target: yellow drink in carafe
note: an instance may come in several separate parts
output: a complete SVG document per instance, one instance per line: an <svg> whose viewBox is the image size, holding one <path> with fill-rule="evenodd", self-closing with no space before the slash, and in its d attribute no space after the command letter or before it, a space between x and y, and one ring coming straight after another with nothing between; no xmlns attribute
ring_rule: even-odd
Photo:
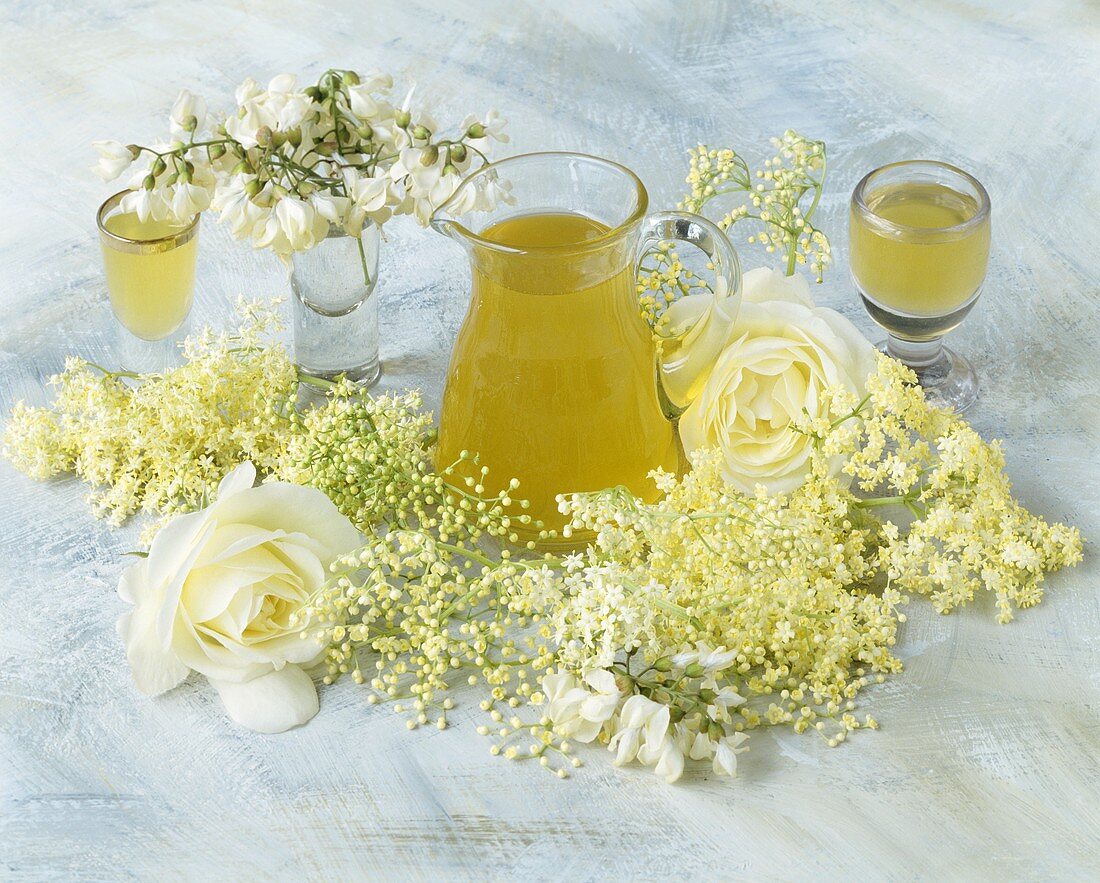
<svg viewBox="0 0 1100 883"><path fill-rule="evenodd" d="M140 253L121 250L104 241L102 245L109 295L113 311L121 323L134 335L145 340L159 340L173 333L183 324L191 309L194 285L197 233L183 244L164 243L165 250L153 250L149 241L169 237L182 232L187 227L162 221L141 221L134 212L118 212L104 218L103 225L108 232L125 239L146 243Z"/></svg>
<svg viewBox="0 0 1100 883"><path fill-rule="evenodd" d="M658 494L648 472L659 467L674 472L680 465L678 441L658 399L655 349L651 332L638 313L632 258L616 268L614 255L606 255L607 275L600 278L600 259L569 249L609 233L607 226L578 214L540 213L506 219L478 234L484 239L526 252L520 257L487 252L475 258L472 303L453 350L442 410L437 465L442 468L454 463L463 449L479 455L479 464L489 467L486 492L495 494L514 477L521 482L513 497L531 502L527 513L554 531L565 525L555 502L556 495L623 485L642 498L653 500ZM535 531L516 531L529 538Z"/></svg>
<svg viewBox="0 0 1100 883"><path fill-rule="evenodd" d="M853 210L850 222L851 268L858 286L865 295L885 307L908 315L935 316L953 312L977 293L984 279L990 246L990 227L988 216L983 223L954 233L944 229L962 224L978 214L979 204L975 198L939 183L907 182L880 187L866 197L867 206L874 215L909 229L902 233L886 228L879 228Z"/></svg>

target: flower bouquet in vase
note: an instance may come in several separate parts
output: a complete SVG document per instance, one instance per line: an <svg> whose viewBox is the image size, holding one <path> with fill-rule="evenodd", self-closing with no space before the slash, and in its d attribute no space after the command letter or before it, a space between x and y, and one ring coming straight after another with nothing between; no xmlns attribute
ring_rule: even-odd
<svg viewBox="0 0 1100 883"><path fill-rule="evenodd" d="M398 105L390 101L391 77L376 71L362 76L351 70L328 70L314 84L299 88L295 75L278 75L265 88L250 77L235 90L235 109L217 122L209 117L204 100L184 89L171 108L169 140L143 145L98 140L99 171L106 180L123 179L127 190L117 198L119 215L133 215L134 225L163 224L186 225L208 208L216 212L235 238L274 252L288 264L293 298L296 359L305 372L331 379L342 374L365 386L379 377L377 304L374 296L383 223L396 214L409 214L425 225L433 210L448 199L471 168L486 162L491 141L507 141L503 119L492 109L483 118L468 116L451 136L442 133L431 115L411 111L412 89Z"/></svg>

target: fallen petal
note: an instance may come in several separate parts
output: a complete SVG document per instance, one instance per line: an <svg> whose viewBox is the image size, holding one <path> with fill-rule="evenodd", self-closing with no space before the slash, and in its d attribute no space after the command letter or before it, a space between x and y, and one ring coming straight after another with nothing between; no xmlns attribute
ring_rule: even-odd
<svg viewBox="0 0 1100 883"><path fill-rule="evenodd" d="M280 733L307 722L317 713L319 706L317 691L310 677L296 666L290 665L241 684L211 679L220 696L230 718L245 727L260 733Z"/></svg>

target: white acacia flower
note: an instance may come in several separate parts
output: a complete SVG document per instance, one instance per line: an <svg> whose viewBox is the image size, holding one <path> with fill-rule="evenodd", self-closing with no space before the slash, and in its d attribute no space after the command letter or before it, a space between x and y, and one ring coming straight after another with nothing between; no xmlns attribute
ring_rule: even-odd
<svg viewBox="0 0 1100 883"><path fill-rule="evenodd" d="M712 758L715 746L705 730L695 733L691 740L688 755L691 759L695 761Z"/></svg>
<svg viewBox="0 0 1100 883"><path fill-rule="evenodd" d="M383 100L377 97L379 93L386 93L393 87L392 77L377 70L372 70L361 76L359 84L348 87L348 94L351 112L361 119L375 119L386 114L387 109L388 114L391 118L393 114L392 108Z"/></svg>
<svg viewBox="0 0 1100 883"><path fill-rule="evenodd" d="M667 737L670 720L670 711L668 706L654 701L638 694L629 697L623 705L616 723L614 732L609 743L609 750L616 752L615 765L622 765L638 758L641 753L656 760L660 755Z"/></svg>
<svg viewBox="0 0 1100 883"><path fill-rule="evenodd" d="M683 651L672 656L671 660L673 665L678 668L685 668L696 663L703 668L702 676L710 678L720 671L730 666L736 658L737 650L727 650L723 647L711 648L704 642L699 642L694 650Z"/></svg>
<svg viewBox="0 0 1100 883"><path fill-rule="evenodd" d="M581 717L588 721L602 724L611 718L617 710L621 697L621 693L618 688L613 674L606 670L599 669L588 672L583 679L593 692L584 701L581 706L580 713Z"/></svg>
<svg viewBox="0 0 1100 883"><path fill-rule="evenodd" d="M442 156L427 164L423 160L426 149L418 147L406 147L401 150L398 158L390 170L391 180L404 182L409 196L416 200L424 199L430 195L443 173L444 162Z"/></svg>
<svg viewBox="0 0 1100 883"><path fill-rule="evenodd" d="M368 217L378 225L387 221L391 213L389 206L391 195L390 187L392 182L384 171L374 177L368 177L351 170L345 170L344 175L345 187L350 200L344 227L353 235L358 235Z"/></svg>
<svg viewBox="0 0 1100 883"><path fill-rule="evenodd" d="M295 252L307 250L313 247L324 238L328 231L329 223L323 216L319 215L310 201L296 198L289 195L279 199L275 207L275 214L290 250Z"/></svg>
<svg viewBox="0 0 1100 883"><path fill-rule="evenodd" d="M174 103L170 112L170 126L173 136L182 138L202 129L205 123L206 115L206 101L199 96L193 95L188 89L182 89Z"/></svg>
<svg viewBox="0 0 1100 883"><path fill-rule="evenodd" d="M171 189L171 208L173 216L184 223L206 209L210 203L211 195L208 189L193 183L187 183L177 182Z"/></svg>
<svg viewBox="0 0 1100 883"><path fill-rule="evenodd" d="M98 162L94 169L99 176L107 181L116 179L126 171L134 161L134 157L128 146L114 140L98 140L91 143L99 154Z"/></svg>
<svg viewBox="0 0 1100 883"><path fill-rule="evenodd" d="M714 748L713 769L716 774L734 776L737 768L737 755L748 750L748 746L742 744L748 741L748 736L742 732L735 732L720 739Z"/></svg>
<svg viewBox="0 0 1100 883"><path fill-rule="evenodd" d="M745 274L742 307L723 347L715 347L712 335L699 334L699 342L707 348L698 358L714 360L704 385L681 417L680 434L687 452L715 448L723 454L725 480L743 492L752 493L758 483L774 494L788 492L801 485L809 471L813 440L793 427L806 414L815 419L825 403L825 391L830 387L846 389L862 396L867 377L875 370L875 349L846 318L830 309L813 306L806 280L800 276L787 277L777 271L758 269Z"/></svg>
<svg viewBox="0 0 1100 883"><path fill-rule="evenodd" d="M123 196L119 203L121 211L135 213L141 221L154 220L161 221L172 216L172 207L166 191L162 189L147 189L140 186L131 190Z"/></svg>
<svg viewBox="0 0 1100 883"><path fill-rule="evenodd" d="M461 131L468 132L471 126L480 126L483 132L481 137L470 137L466 139L466 143L483 152L489 149L492 140L504 143L509 142L510 138L504 131L507 121L496 109L489 109L484 118L480 119L475 115L468 115L461 124Z"/></svg>
<svg viewBox="0 0 1100 883"><path fill-rule="evenodd" d="M676 782L682 775L685 764L685 757L683 748L678 738L668 734L658 749L651 753L644 744L639 751L638 760L647 765L654 765L654 772L665 779L670 784ZM682 728L677 724L677 732Z"/></svg>
<svg viewBox="0 0 1100 883"><path fill-rule="evenodd" d="M476 199L470 210L483 211L491 211L501 204L512 205L516 204L516 197L511 193L512 185L510 181L501 179L495 174L488 174L481 182L481 186L477 188L469 188L475 191Z"/></svg>
<svg viewBox="0 0 1100 883"><path fill-rule="evenodd" d="M332 224L342 224L347 214L351 201L348 197L336 196L320 190L311 194L307 199L317 214Z"/></svg>
<svg viewBox="0 0 1100 883"><path fill-rule="evenodd" d="M548 701L548 714L557 732L564 737L583 743L591 742L597 736L604 725L615 713L621 697L611 673L604 670L594 670L585 676L584 681L592 690L587 689L572 675L565 673L547 675L542 680L543 691Z"/></svg>
<svg viewBox="0 0 1100 883"><path fill-rule="evenodd" d="M421 222L426 225L433 211L447 201L461 185L463 180L462 176L454 172L447 172L440 175L428 195L427 200L421 200L428 214ZM476 202L476 192L474 188L468 188L474 199L469 204L469 208L473 208ZM457 205L454 209L456 214L469 209ZM420 212L416 212L417 217L420 221Z"/></svg>
<svg viewBox="0 0 1100 883"><path fill-rule="evenodd" d="M220 186L211 202L211 208L220 213L219 220L227 225L233 237L241 240L252 238L255 231L271 211L256 205L248 195L246 189L254 176L239 175Z"/></svg>
<svg viewBox="0 0 1100 883"><path fill-rule="evenodd" d="M720 721L727 721L731 718L728 709L732 707L737 707L745 703L745 699L731 687L727 685L720 688L717 692L713 703L707 706L707 715L711 720ZM704 683L712 689L716 685Z"/></svg>
<svg viewBox="0 0 1100 883"><path fill-rule="evenodd" d="M247 77L236 89L234 93L235 100L238 106L242 106L247 102L261 94L262 88L258 82L252 77Z"/></svg>
<svg viewBox="0 0 1100 883"><path fill-rule="evenodd" d="M136 606L117 623L137 686L142 692L155 695L179 685L193 669L207 676L217 689L231 718L257 732L280 732L307 721L319 707L314 683L298 666L313 664L325 652L322 644L302 636L309 624L297 616L326 581L329 564L359 546L360 534L321 491L276 481L253 488L256 472L251 463L244 463L228 474L219 486L216 501L205 509L175 517L156 535L147 557L128 568L120 579L119 594Z"/></svg>
<svg viewBox="0 0 1100 883"><path fill-rule="evenodd" d="M262 214L250 233L254 248L269 248L278 255L287 255L293 252L281 222L273 208L264 209Z"/></svg>
<svg viewBox="0 0 1100 883"><path fill-rule="evenodd" d="M265 126L272 131L279 130L286 131L299 127L313 109L314 103L304 92L296 91L296 76L288 74L282 74L272 79L266 90L260 90L254 80L248 79L237 89L238 113L229 116L225 123L227 133L247 148L256 147L259 130Z"/></svg>
<svg viewBox="0 0 1100 883"><path fill-rule="evenodd" d="M390 76L373 69L352 85L340 84L340 112L357 132L337 136L342 143L332 145L335 107L311 98L290 73L275 76L264 86L248 77L235 90L236 108L223 123L227 142L202 148L188 146L208 121L206 102L186 89L180 92L170 111L171 143L155 144L133 157L128 147L116 141L96 141L99 174L109 179L125 175L126 207L145 219L186 221L207 208L215 208L234 236L283 256L315 246L335 224L356 237L368 221L380 226L396 214L410 214L425 226L434 210L453 196L469 166L480 159L473 149L457 158L453 142L437 138L440 127L430 114L419 114L414 121L408 112L414 89L408 90L399 113L387 97L393 81ZM492 110L473 130L484 141L505 140L501 115ZM506 184L468 193L472 207L499 199L511 201Z"/></svg>

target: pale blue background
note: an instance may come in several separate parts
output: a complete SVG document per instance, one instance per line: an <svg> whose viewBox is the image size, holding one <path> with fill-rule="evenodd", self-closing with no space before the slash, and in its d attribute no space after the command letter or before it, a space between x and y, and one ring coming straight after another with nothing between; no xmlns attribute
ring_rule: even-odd
<svg viewBox="0 0 1100 883"><path fill-rule="evenodd" d="M465 694L451 731L408 731L392 712L370 706L351 682L323 691L321 713L308 727L281 737L252 736L227 721L212 690L198 678L154 702L136 693L113 626L124 606L113 590L137 530L112 531L90 517L77 482L36 483L0 464L0 879L353 879L359 877L590 879L651 877L945 879L1096 878L1100 832L1100 617L1094 549L1083 567L1052 579L1044 605L999 628L987 600L947 619L915 605L899 646L908 670L865 696L882 729L831 751L812 736L759 733L736 782L694 772L675 788L638 769L615 770L597 749L574 780L558 783L536 767L489 758L473 694ZM1010 472L1028 506L1099 536L1096 223L1100 13L1095 3L872 0L865 2L402 2L4 2L0 3L0 405L43 398L41 382L70 351L109 361L112 329L93 226L94 209L109 190L89 173L93 137L153 138L179 88L186 85L224 108L239 80L294 70L313 77L327 66L384 67L435 100L441 119L496 105L510 119L514 150L579 149L624 161L642 174L658 207L680 197L687 149L703 138L763 159L767 138L791 126L829 142L831 177L820 215L839 259L818 297L872 333L846 278L845 202L858 177L879 163L916 156L951 160L977 173L993 194L995 245L986 295L954 340L981 371L985 388L971 419L984 434L1005 437ZM409 224L394 227L382 262L383 350L389 385L421 384L433 402L464 303L465 263L457 247ZM224 322L235 294L287 294L276 260L230 242L225 232L204 221L195 322ZM740 243L748 267L763 256Z"/></svg>

